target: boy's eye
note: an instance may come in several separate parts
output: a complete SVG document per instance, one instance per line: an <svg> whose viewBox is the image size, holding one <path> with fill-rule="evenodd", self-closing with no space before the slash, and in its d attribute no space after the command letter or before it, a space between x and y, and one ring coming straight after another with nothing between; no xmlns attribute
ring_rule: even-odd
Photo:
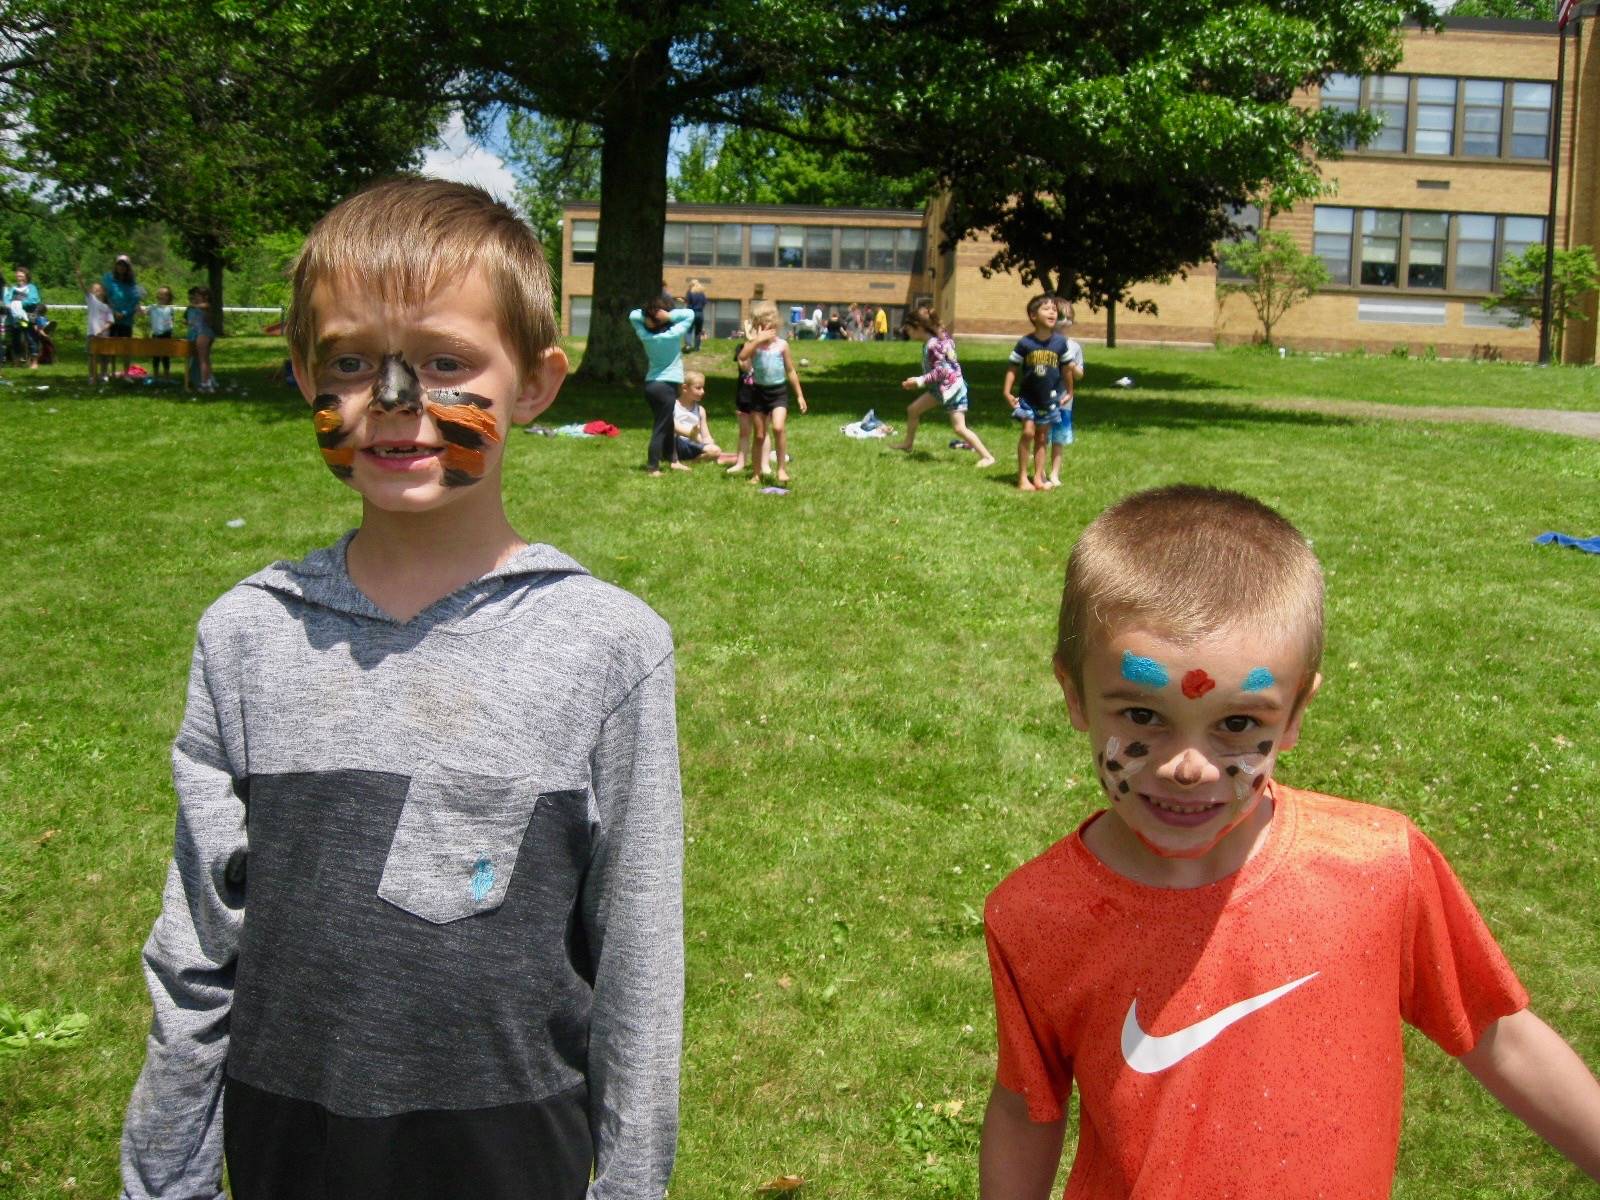
<svg viewBox="0 0 1600 1200"><path fill-rule="evenodd" d="M356 374L363 368L363 360L357 356L351 355L341 355L332 359L329 365L332 370L340 374Z"/></svg>
<svg viewBox="0 0 1600 1200"><path fill-rule="evenodd" d="M1235 714L1222 719L1221 725L1226 732L1234 734L1242 734L1257 726L1259 722L1254 718L1249 716Z"/></svg>
<svg viewBox="0 0 1600 1200"><path fill-rule="evenodd" d="M1158 716L1153 710L1137 707L1133 707L1122 710L1121 715L1132 723L1140 726L1151 725L1157 721Z"/></svg>
<svg viewBox="0 0 1600 1200"><path fill-rule="evenodd" d="M450 374L459 372L465 369L465 364L458 359L447 355L435 356L426 366L432 371L441 374Z"/></svg>

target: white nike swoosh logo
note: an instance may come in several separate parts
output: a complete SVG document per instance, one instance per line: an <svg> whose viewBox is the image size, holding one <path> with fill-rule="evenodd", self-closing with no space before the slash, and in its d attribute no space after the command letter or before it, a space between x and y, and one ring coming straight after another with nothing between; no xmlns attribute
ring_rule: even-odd
<svg viewBox="0 0 1600 1200"><path fill-rule="evenodd" d="M1139 1025L1137 1017L1137 997L1131 1002L1122 1028L1121 1049L1126 1062L1134 1070L1147 1075L1164 1071L1213 1041L1232 1025L1316 977L1318 971L1272 990L1236 1003L1205 1019L1172 1034L1158 1037L1146 1034Z"/></svg>

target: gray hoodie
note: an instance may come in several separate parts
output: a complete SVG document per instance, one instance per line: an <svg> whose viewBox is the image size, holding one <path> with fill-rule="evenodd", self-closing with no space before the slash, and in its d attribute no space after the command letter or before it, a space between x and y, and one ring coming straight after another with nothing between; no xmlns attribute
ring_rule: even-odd
<svg viewBox="0 0 1600 1200"><path fill-rule="evenodd" d="M582 1195L592 1165L591 1200L659 1199L674 1161L682 1004L681 820L670 630L648 607L549 547L536 545L402 624L384 615L351 583L344 564L349 537L296 563L279 562L230 589L201 619L173 766L179 803L174 858L143 962L155 1008L146 1061L129 1106L122 1143L124 1196L213 1200L221 1194L224 1077L229 1081L226 1149L239 1195L311 1195L306 1179L240 1189L253 1165L305 1160L304 1129L321 1139L308 1167L334 1195ZM412 1159L430 1145L468 1146L449 1183L429 1191Z"/></svg>

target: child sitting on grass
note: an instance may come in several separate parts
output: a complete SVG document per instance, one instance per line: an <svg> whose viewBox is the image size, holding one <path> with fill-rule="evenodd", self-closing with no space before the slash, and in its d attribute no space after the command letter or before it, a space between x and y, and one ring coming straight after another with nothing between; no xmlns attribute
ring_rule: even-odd
<svg viewBox="0 0 1600 1200"><path fill-rule="evenodd" d="M678 457L679 461L689 463L705 458L708 462L729 463L736 461L736 455L724 453L713 439L705 406L706 381L703 373L693 370L686 370L678 399L675 403L673 417Z"/></svg>
<svg viewBox="0 0 1600 1200"><path fill-rule="evenodd" d="M1044 1200L1060 1163L1070 1091L1079 1089L1079 1134L1066 1196L1360 1200L1389 1196L1401 1126L1404 1022L1416 1026L1456 1058L1518 1117L1591 1176L1600 1179L1600 1085L1571 1048L1527 1008L1529 997L1440 851L1402 814L1289 787L1273 778L1278 755L1297 743L1306 707L1318 689L1323 636L1323 572L1305 539L1280 514L1241 494L1180 485L1134 494L1095 518L1076 544L1067 567L1054 668L1073 727L1087 734L1107 808L1003 881L987 900L985 921L999 1033L999 1066L981 1137L982 1200Z"/></svg>
<svg viewBox="0 0 1600 1200"><path fill-rule="evenodd" d="M682 1007L681 826L671 631L650 609L548 545L530 544L509 524L501 489L508 428L535 419L554 399L565 377L544 250L520 217L476 187L402 176L343 201L312 229L296 261L286 334L323 463L360 498L360 526L333 546L273 564L234 587L202 616L173 761L180 816L161 912L143 954L156 1014L123 1132L122 1177L126 1199L221 1197L224 1154L236 1200L611 1200L661 1200L674 1161Z"/></svg>

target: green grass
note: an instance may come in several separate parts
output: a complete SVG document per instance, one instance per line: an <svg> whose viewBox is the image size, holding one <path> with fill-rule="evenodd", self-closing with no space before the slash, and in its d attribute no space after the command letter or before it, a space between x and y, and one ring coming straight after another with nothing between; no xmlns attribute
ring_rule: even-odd
<svg viewBox="0 0 1600 1200"><path fill-rule="evenodd" d="M1281 773L1289 782L1386 804L1410 813L1454 861L1549 1020L1600 1063L1600 952L1592 934L1600 840L1591 812L1600 698L1593 645L1597 559L1529 544L1540 530L1600 533L1600 444L1489 426L1375 422L1271 408L1275 395L1594 408L1592 372L1369 359L1279 360L1255 353L1092 352L1064 489L1041 497L1016 494L1001 469L979 475L936 417L911 458L839 437L838 426L873 407L898 419L915 347L801 344L811 415L793 419L794 492L771 498L710 468L654 480L642 476L647 410L634 392L570 386L547 420L613 420L621 439L578 441L512 435L505 490L515 524L644 597L677 634L686 819L688 996L677 1200L740 1197L780 1173L804 1175L809 1197L924 1198L973 1194L975 1129L993 1067L992 1017L978 911L1001 875L1066 833L1096 805L1083 741L1070 731L1047 662L1064 553L1099 509L1134 488L1182 479L1243 488L1281 508L1313 539L1330 575L1327 683ZM174 819L167 764L196 616L218 593L265 562L331 541L357 516L356 501L317 462L303 402L265 375L282 351L266 339L223 341L217 370L241 390L199 400L157 388L89 390L72 363L0 386L10 487L0 520L8 576L0 612L0 1004L91 1017L74 1045L0 1058L0 1198L114 1194L118 1128L149 1016L137 958L155 912ZM1565 1197L1583 1190L1578 1175L1497 1109L1457 1065L1413 1035L1397 1196ZM964 344L979 403L974 423L1004 463L1015 443L995 396L1005 349ZM729 356L707 353L715 429L731 440Z"/></svg>

